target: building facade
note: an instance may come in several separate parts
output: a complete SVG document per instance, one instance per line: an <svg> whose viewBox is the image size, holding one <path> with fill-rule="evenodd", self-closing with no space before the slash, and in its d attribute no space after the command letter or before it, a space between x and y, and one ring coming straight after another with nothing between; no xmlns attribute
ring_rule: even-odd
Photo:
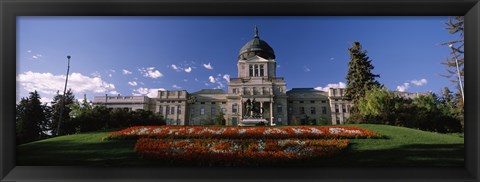
<svg viewBox="0 0 480 182"><path fill-rule="evenodd" d="M267 121L269 125L307 125L330 124L335 125L344 124L349 116L351 103L346 100L343 88L330 88L328 92L320 91L313 88L293 88L287 92L286 82L283 77L277 77L275 55L274 51L267 42L259 38L258 31L255 26L255 36L240 49L237 64L237 78L231 78L226 92L220 89L206 89L196 92L190 93L185 90L158 90L158 97L152 98L144 96L100 96L94 97L94 105L104 105L109 108L120 108L130 110L136 110L140 109L149 110L162 114L166 120L168 125L206 125L220 112L224 113L225 125L237 126L248 116L247 104L254 100L257 107L261 109L260 117Z"/></svg>

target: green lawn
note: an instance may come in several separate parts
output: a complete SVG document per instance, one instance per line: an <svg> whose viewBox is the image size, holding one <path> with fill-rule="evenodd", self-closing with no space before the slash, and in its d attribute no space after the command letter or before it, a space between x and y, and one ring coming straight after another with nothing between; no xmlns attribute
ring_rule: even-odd
<svg viewBox="0 0 480 182"><path fill-rule="evenodd" d="M380 125L371 125L363 124L361 125L353 125L377 132L386 136L386 139L351 139L350 144L348 149L335 157L315 160L303 161L296 163L289 163L288 166L308 167L312 166L363 167L370 166L403 167L416 166L464 166L464 139L462 134L440 134L400 127ZM106 141L102 140L109 132L91 132L48 139L25 144L17 146L17 165L79 165L102 166L129 166L152 165L171 165L169 164L163 164L157 161L146 160L140 159L133 151L133 147L136 141L127 140L123 141L113 140Z"/></svg>

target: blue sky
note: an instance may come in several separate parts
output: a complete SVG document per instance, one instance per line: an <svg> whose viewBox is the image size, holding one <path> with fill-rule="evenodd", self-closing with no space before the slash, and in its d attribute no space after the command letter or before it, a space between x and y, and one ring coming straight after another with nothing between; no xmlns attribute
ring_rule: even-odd
<svg viewBox="0 0 480 182"><path fill-rule="evenodd" d="M69 83L68 87L72 88L77 98L82 98L85 93L90 101L95 96L118 94L125 95L147 95L153 97L158 89L196 91L209 88L227 89L228 79L237 77L237 59L240 48L254 36L254 26L258 25L260 38L266 41L275 50L277 65L277 77L284 77L287 83L287 89L311 87L321 90L330 87L342 87L346 82L349 56L348 49L355 40L360 42L375 66L374 73L382 75L378 80L392 90L411 92L439 91L446 86L452 88L456 85L440 75L445 74L445 66L440 64L449 53L449 47L437 45L458 37L447 32L444 23L449 17L261 17L166 17L18 17L17 22L17 101L22 97L26 97L30 91L37 90L45 101L51 100L58 89L63 92L67 63L67 55L71 56Z"/></svg>

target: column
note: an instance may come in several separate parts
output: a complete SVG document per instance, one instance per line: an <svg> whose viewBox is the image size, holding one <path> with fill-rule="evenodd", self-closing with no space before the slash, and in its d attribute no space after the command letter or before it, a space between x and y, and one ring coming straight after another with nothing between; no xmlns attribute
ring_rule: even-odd
<svg viewBox="0 0 480 182"><path fill-rule="evenodd" d="M238 109L237 112L238 113L240 113L240 120L242 120L244 116L244 104L243 99L239 100L241 101L240 107L236 108Z"/></svg>
<svg viewBox="0 0 480 182"><path fill-rule="evenodd" d="M264 101L260 102L260 111L262 111L263 106L263 102ZM261 112L261 116L263 120L263 112Z"/></svg>
<svg viewBox="0 0 480 182"><path fill-rule="evenodd" d="M273 101L271 101L270 104L270 126L272 126L273 122Z"/></svg>

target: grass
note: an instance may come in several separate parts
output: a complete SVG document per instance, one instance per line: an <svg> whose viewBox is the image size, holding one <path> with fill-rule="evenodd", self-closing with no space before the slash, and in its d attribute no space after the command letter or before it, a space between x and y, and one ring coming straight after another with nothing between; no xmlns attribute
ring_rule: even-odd
<svg viewBox="0 0 480 182"><path fill-rule="evenodd" d="M401 167L420 166L424 167L439 166L464 166L464 141L463 134L441 134L394 126L361 124L362 125L353 125L377 132L386 136L386 139L351 139L348 149L335 157L315 160L303 161L295 163L289 163L288 166L303 167L382 167ZM133 152L133 147L136 141L128 140L109 140L105 141L101 139L109 134L107 132L92 132L52 138L25 144L17 146L17 166L31 166L40 165L44 166L63 165L113 166L148 166L152 165L169 166L163 162L140 159L138 155Z"/></svg>

